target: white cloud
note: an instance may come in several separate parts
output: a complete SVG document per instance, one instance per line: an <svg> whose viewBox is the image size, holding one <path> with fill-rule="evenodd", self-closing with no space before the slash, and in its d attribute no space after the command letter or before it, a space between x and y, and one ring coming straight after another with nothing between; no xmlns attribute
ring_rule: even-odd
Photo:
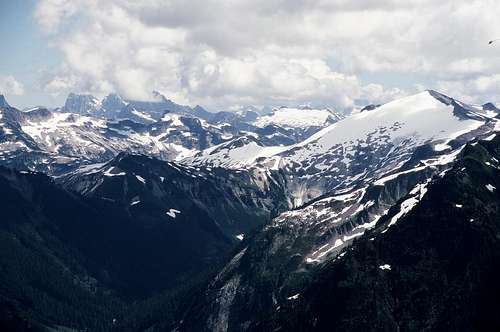
<svg viewBox="0 0 500 332"><path fill-rule="evenodd" d="M24 89L23 84L17 81L14 76L8 75L6 76L0 75L0 94L15 95L21 95L24 93Z"/></svg>
<svg viewBox="0 0 500 332"><path fill-rule="evenodd" d="M62 22L73 15L77 12L80 6L84 5L84 1L76 0L44 0L38 4L35 10L34 15L43 29L47 32L56 32L59 28Z"/></svg>
<svg viewBox="0 0 500 332"><path fill-rule="evenodd" d="M114 90L131 98L148 99L152 90L159 90L178 102L203 104L213 108L241 104L319 103L348 108L359 99L377 103L406 93L400 89L383 87L385 73L396 73L401 76L408 75L409 86L419 84L410 77L418 75L438 85L459 80L473 80L500 73L500 48L489 47L486 41L500 35L496 14L500 11L500 3L492 0L449 0L438 3L428 0L395 1L297 0L226 0L150 0L138 2L130 0L88 1L40 0L34 15L44 29L53 33L54 40L65 56L65 65L47 84L49 90L74 90L101 95ZM358 79L368 72L371 77L380 75L382 84L365 83ZM478 94L489 89L476 88Z"/></svg>
<svg viewBox="0 0 500 332"><path fill-rule="evenodd" d="M438 89L448 94L456 96L465 102L478 103L488 101L499 102L500 98L498 92L500 88L500 74L494 74L490 75L481 75L470 79L454 80L443 80L438 82L437 85Z"/></svg>

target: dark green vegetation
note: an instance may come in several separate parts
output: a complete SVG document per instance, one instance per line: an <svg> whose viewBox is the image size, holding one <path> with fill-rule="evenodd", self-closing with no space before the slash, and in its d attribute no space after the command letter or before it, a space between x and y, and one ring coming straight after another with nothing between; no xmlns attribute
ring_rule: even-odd
<svg viewBox="0 0 500 332"><path fill-rule="evenodd" d="M435 180L420 203L386 232L381 232L391 219L400 210L397 206L391 209L386 217L380 220L375 230L356 241L343 256L323 267L299 298L277 311L274 317L254 324L253 330L258 331L494 331L500 330L500 318L498 314L500 293L500 194L496 188L500 188L500 137L490 141L480 141L476 144L467 145L452 169L442 178ZM379 268L387 264L391 270Z"/></svg>

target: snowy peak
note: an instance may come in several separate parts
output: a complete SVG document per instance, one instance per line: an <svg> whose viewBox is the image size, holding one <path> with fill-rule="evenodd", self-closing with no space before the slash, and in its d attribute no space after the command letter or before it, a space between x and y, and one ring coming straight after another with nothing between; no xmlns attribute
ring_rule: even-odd
<svg viewBox="0 0 500 332"><path fill-rule="evenodd" d="M10 106L7 102L4 96L0 94L0 108L9 108Z"/></svg>
<svg viewBox="0 0 500 332"><path fill-rule="evenodd" d="M495 126L494 114L487 114L483 111L433 91L425 91L418 94L398 99L380 106L371 111L355 113L320 130L308 138L290 146L274 146L258 144L258 141L239 141L232 145L227 144L205 151L191 161L196 164L211 165L233 168L259 168L280 170L289 177L288 181L297 206L336 188L346 188L360 181L375 179L383 174L408 162L415 151L426 146L430 156L454 152L467 141L491 131ZM303 118L304 113L319 111L319 117L305 117L306 121L324 121L324 110L308 110L281 108L265 119L284 123ZM285 115L295 113L296 117Z"/></svg>

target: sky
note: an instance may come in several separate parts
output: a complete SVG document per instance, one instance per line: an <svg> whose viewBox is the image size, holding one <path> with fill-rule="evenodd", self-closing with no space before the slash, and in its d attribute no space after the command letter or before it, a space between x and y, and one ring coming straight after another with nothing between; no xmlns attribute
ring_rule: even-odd
<svg viewBox="0 0 500 332"><path fill-rule="evenodd" d="M191 105L199 104L211 110L230 109L246 105L264 106L293 105L329 106L339 109L350 109L371 103L378 104L426 89L434 89L466 102L479 103L500 101L498 95L500 84L500 44L487 45L490 39L500 38L498 19L500 2L495 0L468 1L454 0L274 0L31 0L18 1L0 0L0 36L3 47L0 59L0 91L12 105L21 108L39 105L52 107L61 106L69 92L94 94L98 99L114 91L129 99L151 100L153 91L158 91L177 103Z"/></svg>

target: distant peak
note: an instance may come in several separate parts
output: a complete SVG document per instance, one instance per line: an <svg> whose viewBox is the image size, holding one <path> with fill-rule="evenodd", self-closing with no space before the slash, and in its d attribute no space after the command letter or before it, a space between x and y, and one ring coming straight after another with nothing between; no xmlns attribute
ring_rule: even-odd
<svg viewBox="0 0 500 332"><path fill-rule="evenodd" d="M0 94L0 107L5 108L9 108L10 106L7 102L4 96L5 95Z"/></svg>

